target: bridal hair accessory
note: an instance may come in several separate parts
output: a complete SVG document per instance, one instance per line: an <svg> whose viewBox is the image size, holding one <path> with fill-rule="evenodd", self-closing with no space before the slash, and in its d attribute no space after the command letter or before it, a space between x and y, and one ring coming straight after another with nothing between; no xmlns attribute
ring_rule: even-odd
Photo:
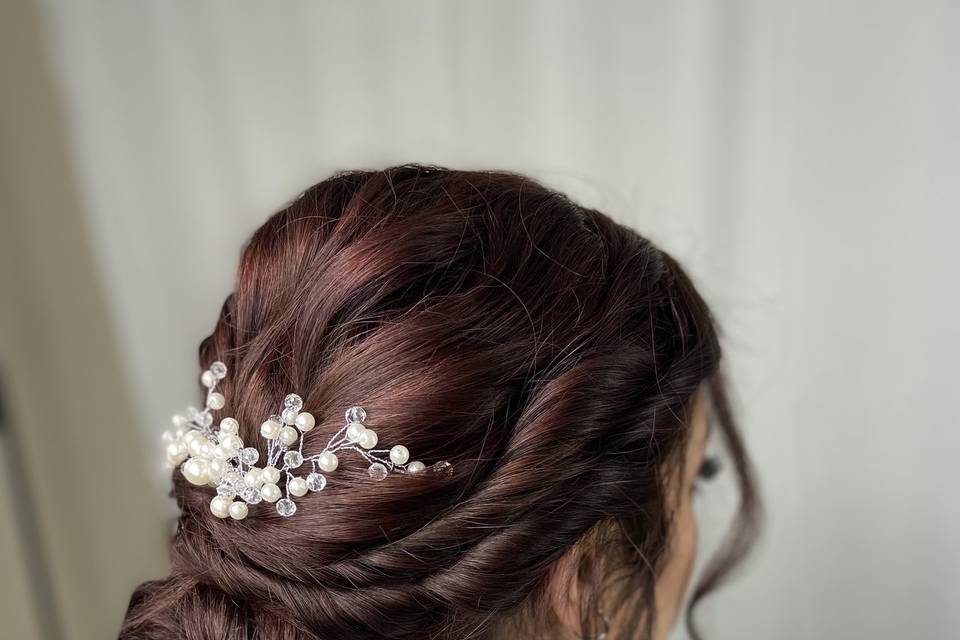
<svg viewBox="0 0 960 640"><path fill-rule="evenodd" d="M264 501L275 504L276 511L283 517L292 516L298 509L293 498L324 490L327 483L326 474L335 471L339 464L337 453L347 450L357 453L370 463L368 474L374 481L384 480L390 472L418 474L428 470L423 462L411 459L408 449L402 445L377 449L378 433L364 425L368 415L362 407L352 406L345 412L346 424L332 436L319 454L304 456L302 435L315 427L315 416L303 410L302 398L295 394L286 395L279 414L270 416L260 427L260 434L266 441L266 459L261 461L260 450L244 444L239 435L239 422L233 417L223 418L215 431L212 412L224 408L225 397L215 389L228 372L226 366L217 360L201 376L201 382L207 389L205 407L202 411L189 407L186 414L173 417L174 429L163 434L167 447L167 460L171 468L180 465L181 472L192 485L216 487L217 495L210 502L211 512L219 518L245 519L250 507ZM445 461L431 465L430 471L452 473L451 463Z"/></svg>

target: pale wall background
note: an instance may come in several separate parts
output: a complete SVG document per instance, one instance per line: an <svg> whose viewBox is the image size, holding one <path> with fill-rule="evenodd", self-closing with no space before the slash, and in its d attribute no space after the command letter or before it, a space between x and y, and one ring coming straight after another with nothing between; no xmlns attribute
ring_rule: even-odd
<svg viewBox="0 0 960 640"><path fill-rule="evenodd" d="M14 0L6 8L3 109L6 255L11 300L3 365L15 388L11 394L12 449L32 462L54 455L79 486L36 470L26 472L23 490L35 503L37 535L0 528L14 595L1 599L24 623L23 637L99 638L114 634L133 584L162 573L167 510L155 443L171 412L195 399L196 348L228 292L240 245L258 224L300 190L336 170L413 161L527 172L653 237L689 265L722 319L745 431L759 467L769 511L766 537L742 578L711 600L701 613L712 639L881 639L954 637L960 629L960 560L956 462L960 448L953 378L960 351L957 244L960 231L960 4L930 0L674 1L297 2ZM724 486L709 490L702 506L708 550L733 500ZM84 439L107 434L125 453L120 473L89 469L98 454ZM49 367L63 401L55 421L35 419ZM39 593L47 615L32 616L24 605Z"/></svg>

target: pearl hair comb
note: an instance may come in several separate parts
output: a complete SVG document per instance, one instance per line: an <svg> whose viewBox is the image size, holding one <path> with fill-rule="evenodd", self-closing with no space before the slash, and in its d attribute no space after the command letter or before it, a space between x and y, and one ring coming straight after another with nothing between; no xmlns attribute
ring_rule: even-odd
<svg viewBox="0 0 960 640"><path fill-rule="evenodd" d="M194 485L215 487L217 494L210 502L211 512L218 518L244 519L249 514L249 506L265 501L275 504L276 511L283 517L290 517L298 510L293 498L324 490L327 483L326 474L335 471L339 464L337 453L347 450L357 453L370 463L367 474L375 481L384 480L390 472L418 474L428 470L423 462L411 459L408 449L402 445L377 449L378 437L375 431L365 426L367 414L361 406L350 407L346 412L346 424L333 435L320 453L304 456L302 435L315 427L315 416L303 410L302 398L295 394L286 395L279 414L270 416L260 427L260 434L266 441L266 457L263 466L256 466L261 460L260 449L244 445L239 435L239 422L229 416L220 421L218 430L214 430L212 412L223 408L226 403L224 396L215 389L228 372L226 366L217 360L201 376L201 382L207 390L204 410L189 407L185 415L173 416L174 430L163 433L167 448L167 461L172 468L180 464L180 472ZM452 465L444 460L431 466L430 472L452 473Z"/></svg>

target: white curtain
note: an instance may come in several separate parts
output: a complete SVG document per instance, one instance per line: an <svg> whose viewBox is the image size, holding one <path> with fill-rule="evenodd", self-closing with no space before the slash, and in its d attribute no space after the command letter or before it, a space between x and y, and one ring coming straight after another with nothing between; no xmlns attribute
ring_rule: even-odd
<svg viewBox="0 0 960 640"><path fill-rule="evenodd" d="M653 237L689 266L722 320L744 428L758 465L768 506L767 534L745 574L706 606L702 614L713 638L946 638L959 629L960 553L956 544L960 515L955 468L960 442L952 395L960 335L957 285L960 11L955 1L711 1L257 2L38 0L89 234L119 345L151 446L171 412L195 397L196 345L209 331L231 283L241 243L273 210L334 170L416 161L474 168L505 168L529 173ZM722 486L704 496L705 550L734 500Z"/></svg>

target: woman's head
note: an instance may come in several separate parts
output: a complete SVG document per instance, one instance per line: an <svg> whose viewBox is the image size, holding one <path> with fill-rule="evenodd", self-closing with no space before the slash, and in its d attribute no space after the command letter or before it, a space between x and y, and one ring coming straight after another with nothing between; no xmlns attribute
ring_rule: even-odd
<svg viewBox="0 0 960 640"><path fill-rule="evenodd" d="M403 442L423 460L449 460L455 472L370 480L365 465L345 458L325 491L300 498L297 516L284 519L263 505L242 522L220 521L209 512L210 490L193 486L175 473L174 495L182 512L172 548L172 574L137 589L121 635L125 638L403 639L424 638L564 637L564 627L591 636L610 624L609 638L630 637L672 621L687 584L694 535L688 489L703 456L707 402L734 454L749 526L753 494L740 441L732 426L718 375L720 350L709 310L675 261L636 233L521 176L412 166L341 174L312 187L256 231L243 253L234 292L226 299L214 331L200 346L201 366L222 359L232 371L222 387L228 403L221 413L237 417L245 443L257 442L258 425L288 391L300 393L318 425L304 436L304 452L319 452L341 424L344 407L361 404L384 442ZM704 580L710 588L744 551L742 536Z"/></svg>

